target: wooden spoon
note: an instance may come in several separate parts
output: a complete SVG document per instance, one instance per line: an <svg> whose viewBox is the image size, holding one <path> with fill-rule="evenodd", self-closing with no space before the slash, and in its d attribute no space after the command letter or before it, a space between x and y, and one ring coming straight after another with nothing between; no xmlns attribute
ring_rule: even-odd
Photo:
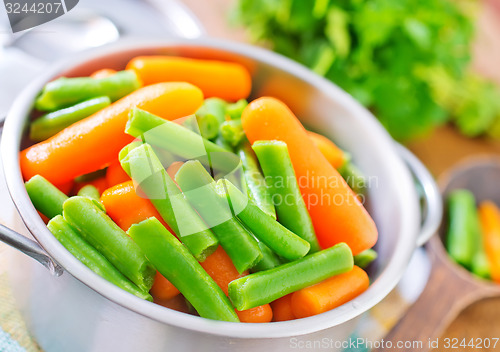
<svg viewBox="0 0 500 352"><path fill-rule="evenodd" d="M443 241L447 224L445 219L441 225L438 236L432 236L426 247L432 266L431 273L426 287L421 295L384 339L384 344L376 351L415 351L424 352L436 347L429 342L437 339L464 308L482 299L493 297L500 297L500 286L492 282L475 277L468 271L451 260L444 247ZM449 192L456 189L465 188L473 192L478 202L489 199L500 205L500 190L498 186L500 179L500 159L495 157L482 157L468 160L440 178L439 185L445 200ZM403 346L397 350L398 342L410 342L413 346ZM412 343L422 341L421 345ZM440 341L440 349L444 341Z"/></svg>

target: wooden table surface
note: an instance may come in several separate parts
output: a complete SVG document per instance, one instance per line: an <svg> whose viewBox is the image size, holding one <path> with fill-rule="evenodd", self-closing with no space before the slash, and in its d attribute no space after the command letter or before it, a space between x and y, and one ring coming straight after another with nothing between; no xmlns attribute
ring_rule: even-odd
<svg viewBox="0 0 500 352"><path fill-rule="evenodd" d="M461 160L478 155L493 154L500 156L500 142L481 138L469 139L462 136L451 126L443 126L427 137L408 144L409 148L422 160L433 174L437 177ZM473 65L476 70L490 77L500 83L500 0L487 0L480 15L477 38L474 48L474 60ZM459 338L500 337L500 299L489 299L477 303L464 310L441 337ZM243 29L229 26L227 21L228 13L233 5L235 0L182 0L202 22L210 36L246 42L248 39ZM459 351L468 351L466 348ZM496 346L499 351L500 346Z"/></svg>

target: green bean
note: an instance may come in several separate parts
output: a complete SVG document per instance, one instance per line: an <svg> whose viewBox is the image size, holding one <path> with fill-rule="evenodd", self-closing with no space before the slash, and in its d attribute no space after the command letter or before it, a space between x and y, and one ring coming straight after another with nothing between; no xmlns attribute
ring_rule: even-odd
<svg viewBox="0 0 500 352"><path fill-rule="evenodd" d="M175 177L176 181L183 191L187 198L210 227L219 240L220 243L231 259L236 268L240 273L251 268L259 262L262 258L261 252L257 243L250 233L236 220L232 214L227 200L219 196L216 189L216 185L213 179L204 168L199 161L187 161L179 170Z"/></svg>
<svg viewBox="0 0 500 352"><path fill-rule="evenodd" d="M195 257L198 261L203 261L216 250L218 243L217 239L196 212L195 212L177 186L167 173L150 145L135 143L124 148L120 154L121 165L127 174L139 185L140 189L150 200L163 219L177 235Z"/></svg>
<svg viewBox="0 0 500 352"><path fill-rule="evenodd" d="M274 219L266 214L257 206L252 202L231 183L226 180L222 179L218 181L225 185L227 198L234 214L240 219L245 226L249 228L254 235L268 247L278 255L288 260L295 260L303 257L310 251L310 244L306 241L283 226Z"/></svg>
<svg viewBox="0 0 500 352"><path fill-rule="evenodd" d="M476 206L470 211L470 223L472 235L475 243L471 269L472 273L479 277L487 279L491 278L491 269L490 264L484 245L483 236L478 213Z"/></svg>
<svg viewBox="0 0 500 352"><path fill-rule="evenodd" d="M256 156L247 140L245 143L241 143L237 148L237 153L240 158L242 163L243 173L242 172L243 179L242 183L246 188L248 196L260 209L273 218L276 219L276 212L270 191L261 172Z"/></svg>
<svg viewBox="0 0 500 352"><path fill-rule="evenodd" d="M348 159L338 170L341 175L347 183L352 190L357 194L361 194L362 195L366 194L367 188L366 178L358 168Z"/></svg>
<svg viewBox="0 0 500 352"><path fill-rule="evenodd" d="M244 109L245 109L248 104L247 100L243 99L241 99L234 103L232 103L227 105L226 109L226 113L230 118L231 120L235 120L240 119Z"/></svg>
<svg viewBox="0 0 500 352"><path fill-rule="evenodd" d="M370 265L373 261L377 259L378 255L376 251L372 249L368 249L354 256L354 264L363 269L364 269Z"/></svg>
<svg viewBox="0 0 500 352"><path fill-rule="evenodd" d="M141 137L143 141L150 144L161 148L187 159L199 159L206 165L212 169L216 169L225 172L231 172L239 166L239 158L234 154L182 126L173 122L166 120L142 110L135 108L131 110L125 132L135 137Z"/></svg>
<svg viewBox="0 0 500 352"><path fill-rule="evenodd" d="M87 197L94 200L99 201L100 199L100 193L98 189L94 186L89 184L90 185L86 185L79 190L77 194L79 196Z"/></svg>
<svg viewBox="0 0 500 352"><path fill-rule="evenodd" d="M146 258L144 254L138 246L127 236L125 232L108 217L94 201L86 197L75 196L70 198L64 202L63 209L63 215L65 219L81 233L83 238L87 241L105 257L123 274L141 289L148 291L152 286L156 270Z"/></svg>
<svg viewBox="0 0 500 352"><path fill-rule="evenodd" d="M219 98L207 98L197 112L195 113L197 117L203 117L201 116L211 115L215 117L221 125L225 120L227 102Z"/></svg>
<svg viewBox="0 0 500 352"><path fill-rule="evenodd" d="M160 273L168 279L184 296L193 306L201 317L218 320L234 322L240 322L228 299L220 288L188 251L156 218L150 218L139 223L131 226L128 233L144 252L156 267Z"/></svg>
<svg viewBox="0 0 500 352"><path fill-rule="evenodd" d="M52 111L67 107L92 98L103 96L108 96L113 102L132 92L140 87L140 82L135 72L130 70L118 72L110 76L98 79L87 77L68 78L62 77L46 84L42 91L41 95L36 100L35 105L36 109L43 111Z"/></svg>
<svg viewBox="0 0 500 352"><path fill-rule="evenodd" d="M449 255L458 263L465 267L471 269L474 255L475 240L473 234L470 230L470 216L469 214L472 208L475 208L475 202L474 197L469 191L463 190L457 190L450 193L448 197L448 214L449 224L446 243Z"/></svg>
<svg viewBox="0 0 500 352"><path fill-rule="evenodd" d="M108 281L130 293L147 300L152 301L152 297L148 292L141 290L121 273L100 253L86 241L82 238L78 231L70 225L61 215L58 215L49 222L47 226L57 240L73 255L86 266L94 272Z"/></svg>
<svg viewBox="0 0 500 352"><path fill-rule="evenodd" d="M251 274L232 281L228 286L229 296L236 309L240 310L244 310L268 303L286 295L329 278L352 270L353 266L353 258L352 253L348 245L343 242L334 246L307 256L296 261L290 262L269 270Z"/></svg>
<svg viewBox="0 0 500 352"><path fill-rule="evenodd" d="M103 96L84 101L72 106L46 114L37 119L30 124L30 139L37 142L42 141L56 134L65 128L76 122L81 120L110 105L111 101L107 96Z"/></svg>
<svg viewBox="0 0 500 352"><path fill-rule="evenodd" d="M262 254L262 259L254 266L249 270L252 272L256 272L268 270L276 267L282 264L277 255L267 246L256 238L257 242Z"/></svg>
<svg viewBox="0 0 500 352"><path fill-rule="evenodd" d="M219 130L219 123L217 119L214 115L208 114L206 115L192 115L185 119L181 124L182 126L199 135L207 139L213 139L218 136Z"/></svg>
<svg viewBox="0 0 500 352"><path fill-rule="evenodd" d="M477 276L488 279L491 275L489 261L484 247L483 238L480 222L477 210L475 196L469 191L464 189L462 190L456 190L451 193L449 197L450 224L448 241L454 241L454 243L448 242L450 254L454 251L455 253L466 250L460 247L468 243L454 236L466 236L470 243L470 247L469 259L465 260L456 260ZM463 216L461 220L450 218L453 216ZM461 233L462 230L467 233ZM456 229L461 225L460 229Z"/></svg>
<svg viewBox="0 0 500 352"><path fill-rule="evenodd" d="M245 136L245 132L243 130L241 120L229 120L231 121L226 121L221 124L219 128L219 132L221 136L228 144L234 148L243 140Z"/></svg>
<svg viewBox="0 0 500 352"><path fill-rule="evenodd" d="M61 215L63 211L63 204L68 198L65 194L43 177L39 175L35 175L30 180L25 183L26 190L35 208L48 218L51 219L57 215Z"/></svg>
<svg viewBox="0 0 500 352"><path fill-rule="evenodd" d="M316 237L312 222L304 201L301 195L286 143L279 141L256 141L252 147L256 154L271 191L279 222L291 231L309 242L311 246L311 252L316 252L321 248Z"/></svg>

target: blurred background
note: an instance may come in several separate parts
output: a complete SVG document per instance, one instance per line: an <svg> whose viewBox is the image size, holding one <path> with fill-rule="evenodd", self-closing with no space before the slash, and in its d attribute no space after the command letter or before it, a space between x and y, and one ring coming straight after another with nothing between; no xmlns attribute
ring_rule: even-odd
<svg viewBox="0 0 500 352"><path fill-rule="evenodd" d="M0 116L5 115L13 98L28 82L52 62L71 53L112 42L124 36L152 36L157 37L178 35L191 38L207 35L260 45L285 55L305 65L343 88L374 113L394 138L407 145L437 177L461 160L473 156L485 154L500 155L500 0L372 0L368 2L357 0L177 0L81 0L76 8L60 18L34 29L12 34L5 11L0 11ZM490 299L467 308L447 330L444 336L461 338L493 337L499 332L500 300ZM406 303L393 298L388 304L401 314ZM384 320L387 329L398 317L393 314L389 320Z"/></svg>

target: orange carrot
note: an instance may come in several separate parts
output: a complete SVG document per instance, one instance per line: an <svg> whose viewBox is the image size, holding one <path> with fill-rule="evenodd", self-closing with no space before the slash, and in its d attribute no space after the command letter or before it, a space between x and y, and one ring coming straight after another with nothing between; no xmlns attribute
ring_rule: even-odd
<svg viewBox="0 0 500 352"><path fill-rule="evenodd" d="M104 191L101 196L101 202L104 206L107 213L116 224L126 232L131 225L138 223L151 217L156 217L169 231L173 232L164 221L150 201L137 195L135 189L133 181L130 181L114 186ZM180 293L176 287L162 275L157 272L151 292L154 297L163 300L171 298Z"/></svg>
<svg viewBox="0 0 500 352"><path fill-rule="evenodd" d="M371 247L377 242L378 233L374 222L355 194L336 170L321 153L308 136L307 132L300 122L285 104L274 98L264 97L256 100L249 104L245 109L242 116L242 124L248 138L252 143L258 140L281 140L287 144L289 152L301 193L309 211L320 245L325 249L341 242L347 242L355 255Z"/></svg>
<svg viewBox="0 0 500 352"><path fill-rule="evenodd" d="M167 119L172 120L194 113L203 104L203 96L200 90L191 84L180 82L174 83L161 83L141 88L94 114L68 127L52 137L44 141L27 148L20 153L20 161L23 178L28 179L37 174L41 175L51 182L57 184L66 182L78 176L101 169L117 158L119 151L134 138L124 133L129 111L135 106Z"/></svg>
<svg viewBox="0 0 500 352"><path fill-rule="evenodd" d="M153 285L150 291L151 295L156 299L164 300L168 300L176 296L180 293L178 289L167 279L160 273L157 271L154 281Z"/></svg>
<svg viewBox="0 0 500 352"><path fill-rule="evenodd" d="M98 189L99 193L103 193L109 186L107 181L105 177L100 177L90 181L80 182L75 182L73 189L73 194L77 194L80 189L87 185L92 185Z"/></svg>
<svg viewBox="0 0 500 352"><path fill-rule="evenodd" d="M273 316L273 312L269 303L264 305L258 306L250 309L241 311L235 310L240 322L247 323L267 323L272 321Z"/></svg>
<svg viewBox="0 0 500 352"><path fill-rule="evenodd" d="M117 159L111 163L108 167L106 173L106 179L109 186L109 187L117 185L126 182L130 180L130 178L126 172L123 169L118 159Z"/></svg>
<svg viewBox="0 0 500 352"><path fill-rule="evenodd" d="M189 313L190 311L185 299L182 295L179 294L172 298L167 300L162 300L155 297L152 298L154 298L154 302L158 304L167 308L171 309L185 313Z"/></svg>
<svg viewBox="0 0 500 352"><path fill-rule="evenodd" d="M116 185L104 191L101 196L101 202L104 206L107 213L116 224L125 231L127 231L131 225L138 223L151 217L155 217L170 231L172 231L169 226L165 223L160 215L149 199L140 197L136 192L133 182L132 180Z"/></svg>
<svg viewBox="0 0 500 352"><path fill-rule="evenodd" d="M334 144L331 140L324 136L310 131L306 131L311 139L332 166L337 169L343 164L345 160L343 151Z"/></svg>
<svg viewBox="0 0 500 352"><path fill-rule="evenodd" d="M67 195L71 192L74 187L75 183L73 180L71 180L67 182L61 184L55 185L60 191Z"/></svg>
<svg viewBox="0 0 500 352"><path fill-rule="evenodd" d="M248 274L247 270L240 275L238 272L230 258L220 245L214 253L207 257L205 261L200 263L201 265L223 291L228 296L228 286L230 282ZM272 318L272 312L271 307L267 304L243 311L235 310L240 319L241 322L255 323L260 322L270 322Z"/></svg>
<svg viewBox="0 0 500 352"><path fill-rule="evenodd" d="M251 87L251 78L249 73L245 67L236 63L211 60L203 60L169 56L141 56L133 59L128 63L127 68L135 70L138 76L145 85L161 82L178 81L188 82L195 85L201 89L206 97L217 97L231 101L247 98L250 93Z"/></svg>
<svg viewBox="0 0 500 352"><path fill-rule="evenodd" d="M297 319L293 313L291 303L291 298L292 294L287 295L282 297L270 303L273 313L273 321L285 321Z"/></svg>
<svg viewBox="0 0 500 352"><path fill-rule="evenodd" d="M491 275L492 278L495 282L500 283L500 210L492 201L483 201L479 207L479 216L481 225L482 233L484 240L484 245L490 265Z"/></svg>
<svg viewBox="0 0 500 352"><path fill-rule="evenodd" d="M352 270L346 273L335 276L319 283L300 290L293 293L291 299L291 303L293 314L298 318L302 318L323 313L339 306L351 300L359 295L367 289L369 285L369 279L367 274L361 268L354 266Z"/></svg>
<svg viewBox="0 0 500 352"><path fill-rule="evenodd" d="M117 73L117 71L113 69L101 69L94 72L89 76L92 78L99 79L108 77L116 73Z"/></svg>

